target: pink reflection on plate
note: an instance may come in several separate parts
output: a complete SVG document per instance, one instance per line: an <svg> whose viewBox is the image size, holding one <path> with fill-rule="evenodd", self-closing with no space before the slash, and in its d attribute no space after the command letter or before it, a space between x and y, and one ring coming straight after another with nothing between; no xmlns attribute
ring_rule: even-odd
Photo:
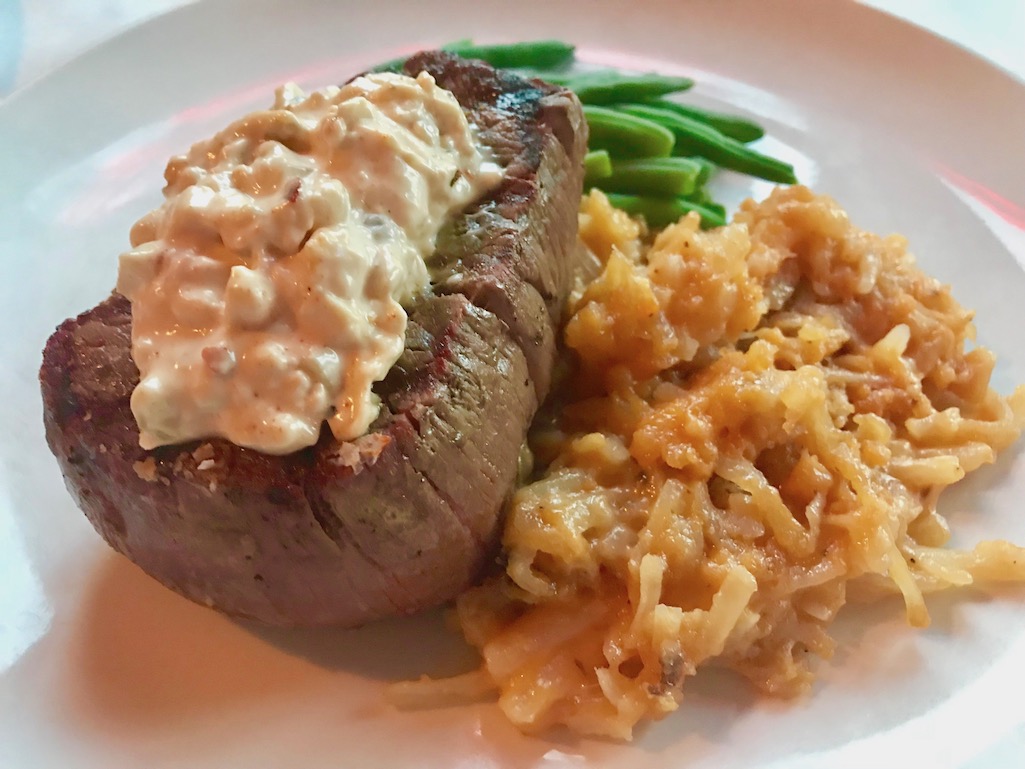
<svg viewBox="0 0 1025 769"><path fill-rule="evenodd" d="M1025 206L1005 197L978 181L941 164L933 166L944 185L954 193L978 218L1007 249L1020 266L1025 269Z"/></svg>
<svg viewBox="0 0 1025 769"><path fill-rule="evenodd" d="M977 180L965 176L942 164L937 164L936 169L943 180L947 183L969 197L1007 223L1020 230L1025 230L1025 206L1017 203L1004 197Z"/></svg>

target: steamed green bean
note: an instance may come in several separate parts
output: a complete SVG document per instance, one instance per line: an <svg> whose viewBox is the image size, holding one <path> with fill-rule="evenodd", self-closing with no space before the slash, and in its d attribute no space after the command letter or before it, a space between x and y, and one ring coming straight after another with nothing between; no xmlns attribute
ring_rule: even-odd
<svg viewBox="0 0 1025 769"><path fill-rule="evenodd" d="M610 177L602 180L598 186L610 192L664 196L689 195L695 192L697 179L701 169L698 164L685 158L670 158L650 158L626 161L617 161L612 164Z"/></svg>
<svg viewBox="0 0 1025 769"><path fill-rule="evenodd" d="M713 127L725 136L746 144L764 137L764 131L760 125L746 118L720 113L665 99L652 99L643 101L645 105L670 111Z"/></svg>
<svg viewBox="0 0 1025 769"><path fill-rule="evenodd" d="M674 154L685 155L699 155L722 167L738 171L753 176L780 183L796 183L792 165L752 150L741 143L724 135L712 127L675 112L642 104L626 104L617 108L628 114L654 122L670 130L675 137Z"/></svg>
<svg viewBox="0 0 1025 769"><path fill-rule="evenodd" d="M666 197L644 196L610 193L608 197L612 205L630 214L643 216L651 227L662 227L676 222L686 214L693 211L701 215L701 226L705 229L725 225L725 213L690 201L682 197Z"/></svg>
<svg viewBox="0 0 1025 769"><path fill-rule="evenodd" d="M583 104L607 105L619 102L632 102L645 100L689 89L693 86L693 80L688 78L662 75L652 73L642 74L622 73L615 70L602 70L580 73L542 72L532 72L531 75L568 88L575 92Z"/></svg>
<svg viewBox="0 0 1025 769"><path fill-rule="evenodd" d="M689 156L687 159L700 165L700 171L696 181L697 186L701 187L708 182L715 170L715 165L705 158L698 156Z"/></svg>
<svg viewBox="0 0 1025 769"><path fill-rule="evenodd" d="M612 165L610 155L606 150L588 151L584 159L585 181L585 185L594 186L595 182L606 179L612 175Z"/></svg>
<svg viewBox="0 0 1025 769"><path fill-rule="evenodd" d="M469 40L461 40L442 46L442 50L457 54L465 58L480 59L497 68L533 68L542 69L559 67L571 63L574 57L575 46L558 40L545 40L507 44L485 45L478 45Z"/></svg>
<svg viewBox="0 0 1025 769"><path fill-rule="evenodd" d="M617 110L591 105L584 105L583 109L590 133L589 147L593 150L605 149L612 158L664 157L669 155L674 146L674 138L671 131L655 122Z"/></svg>

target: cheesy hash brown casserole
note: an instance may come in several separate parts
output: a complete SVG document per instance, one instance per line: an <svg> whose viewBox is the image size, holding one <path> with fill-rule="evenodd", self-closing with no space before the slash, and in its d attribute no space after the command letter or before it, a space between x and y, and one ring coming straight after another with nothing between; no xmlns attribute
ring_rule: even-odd
<svg viewBox="0 0 1025 769"><path fill-rule="evenodd" d="M989 387L994 355L973 344L972 314L955 302L948 289L919 271L900 236L881 237L858 230L835 202L798 186L743 205L731 225L703 233L693 213L646 244L642 227L594 192L582 202L581 237L602 265L599 276L574 296L564 341L576 359L551 422L535 429L531 445L543 473L515 494L503 537L508 560L504 573L461 597L457 614L465 636L483 653L483 671L465 678L498 690L500 707L515 724L530 731L563 723L578 732L629 740L636 723L676 710L687 678L710 659L736 670L765 692L790 696L807 690L812 680L810 657L829 658L835 645L828 631L854 579L877 581L901 593L911 625L928 624L924 592L981 581L1025 579L1025 550L1002 541L983 541L967 552L944 549L949 530L936 505L941 492L1014 442L1025 424L1025 387L1005 399Z"/></svg>

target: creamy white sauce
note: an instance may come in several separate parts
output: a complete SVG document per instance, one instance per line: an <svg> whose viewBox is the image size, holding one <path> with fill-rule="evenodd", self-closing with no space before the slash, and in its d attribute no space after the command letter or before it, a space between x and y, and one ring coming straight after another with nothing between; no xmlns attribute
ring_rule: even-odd
<svg viewBox="0 0 1025 769"><path fill-rule="evenodd" d="M401 304L430 285L426 264L444 220L498 182L503 171L487 158L455 97L423 72L418 78L378 73L306 96L292 84L279 89L272 109L250 114L167 164L164 204L138 221L131 232L132 250L121 255L117 289L133 302L132 353L142 377L130 400L144 448L215 436L268 453L285 454L316 443L324 419L340 441L363 435L380 410L370 387L385 376L403 350L406 316Z"/></svg>

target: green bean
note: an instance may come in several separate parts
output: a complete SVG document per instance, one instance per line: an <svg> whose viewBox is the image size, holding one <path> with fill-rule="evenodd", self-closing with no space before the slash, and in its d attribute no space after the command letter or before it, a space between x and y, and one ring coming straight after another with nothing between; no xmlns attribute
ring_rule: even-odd
<svg viewBox="0 0 1025 769"><path fill-rule="evenodd" d="M715 201L705 191L701 191L705 194L697 196L691 195L685 197L687 201L715 213L719 217L726 221L726 210L724 206Z"/></svg>
<svg viewBox="0 0 1025 769"><path fill-rule="evenodd" d="M442 46L442 50L457 54L465 58L480 59L497 68L554 68L568 64L573 61L575 49L573 45L558 40L543 40L530 42L490 45L476 45L470 40L461 40Z"/></svg>
<svg viewBox="0 0 1025 769"><path fill-rule="evenodd" d="M686 158L650 158L628 161L618 161L612 164L611 175L606 179L601 180L597 186L610 192L662 196L689 195L695 191L697 178L701 170L698 164Z"/></svg>
<svg viewBox="0 0 1025 769"><path fill-rule="evenodd" d="M687 199L695 203L703 205L707 205L715 202L711 196L706 187L699 187L692 192L686 195Z"/></svg>
<svg viewBox="0 0 1025 769"><path fill-rule="evenodd" d="M607 151L603 150L587 152L584 159L585 180L585 186L595 186L595 182L606 179L612 175L612 165L610 157Z"/></svg>
<svg viewBox="0 0 1025 769"><path fill-rule="evenodd" d="M697 156L689 156L687 159L698 164L700 168L699 174L696 180L696 186L701 187L710 179L715 170L715 165L703 157Z"/></svg>
<svg viewBox="0 0 1025 769"><path fill-rule="evenodd" d="M442 45L440 49L467 58L473 58L483 60L497 68L509 68L524 69L537 67L541 71L566 65L573 62L575 47L570 44L554 40L492 45L476 45L471 39L465 38ZM399 72L408 57L403 57L390 60L372 68L370 72Z"/></svg>
<svg viewBox="0 0 1025 769"><path fill-rule="evenodd" d="M714 202L710 202L702 207L714 213L723 220L724 225L727 221L727 212L724 205Z"/></svg>
<svg viewBox="0 0 1025 769"><path fill-rule="evenodd" d="M650 227L662 227L674 223L691 211L697 212L701 217L702 229L725 225L725 216L723 212L689 201L682 197L665 197L641 196L610 193L608 197L612 205L625 211L630 214L643 216Z"/></svg>
<svg viewBox="0 0 1025 769"><path fill-rule="evenodd" d="M648 106L667 110L711 126L727 137L734 139L743 143L749 143L764 137L764 131L762 127L754 122L745 118L711 111L665 99L651 99L644 102Z"/></svg>
<svg viewBox="0 0 1025 769"><path fill-rule="evenodd" d="M590 131L589 148L593 150L606 150L613 158L664 157L669 155L673 147L674 139L671 131L655 122L620 111L592 105L585 105L583 109Z"/></svg>
<svg viewBox="0 0 1025 769"><path fill-rule="evenodd" d="M608 105L618 102L630 102L641 101L689 89L695 83L689 78L660 75L654 73L642 74L622 73L615 70L600 70L598 71L569 73L561 72L531 71L530 76L540 78L572 90L584 104Z"/></svg>
<svg viewBox="0 0 1025 769"><path fill-rule="evenodd" d="M685 155L701 155L719 166L771 181L791 184L796 182L792 165L757 152L737 141L725 136L714 128L677 113L643 104L628 104L618 108L628 114L655 122L671 131L675 137L674 154Z"/></svg>
<svg viewBox="0 0 1025 769"><path fill-rule="evenodd" d="M408 57L399 57L380 63L366 70L370 73L381 73L388 72L397 73L401 72L404 64Z"/></svg>

